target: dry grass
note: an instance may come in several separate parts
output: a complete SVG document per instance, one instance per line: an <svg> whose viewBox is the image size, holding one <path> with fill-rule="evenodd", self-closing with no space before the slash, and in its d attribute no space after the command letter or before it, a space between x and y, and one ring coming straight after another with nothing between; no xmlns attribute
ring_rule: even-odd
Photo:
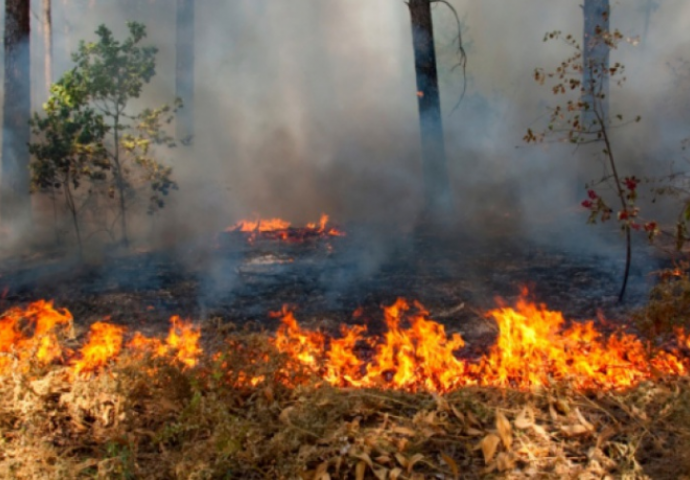
<svg viewBox="0 0 690 480"><path fill-rule="evenodd" d="M0 478L21 479L111 478L116 479L281 479L376 478L380 479L531 478L681 478L690 472L690 382L686 379L659 379L624 393L575 392L560 384L534 393L468 387L444 396L376 390L340 389L325 385L270 348L264 335L232 334L219 355L209 355L193 370L165 363L163 359L134 357L126 353L109 368L87 378L73 378L73 369L63 366L14 365L13 372L0 380ZM264 378L255 388L248 385L251 378Z"/></svg>

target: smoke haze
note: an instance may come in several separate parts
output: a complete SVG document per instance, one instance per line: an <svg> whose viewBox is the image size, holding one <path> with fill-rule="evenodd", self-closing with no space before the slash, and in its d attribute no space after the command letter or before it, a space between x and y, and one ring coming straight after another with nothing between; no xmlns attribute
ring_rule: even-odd
<svg viewBox="0 0 690 480"><path fill-rule="evenodd" d="M403 1L377 0L233 0L196 2L196 136L193 148L181 147L170 156L180 188L158 221L157 237L208 235L248 215L281 216L297 223L315 220L324 211L338 221L397 225L410 229L420 211L422 197L420 147L410 20ZM450 114L463 89L463 74L452 66L457 62L456 23L449 10L439 3L434 9L449 167L458 214L472 231L482 231L487 217L499 219L503 225L528 231L577 211L578 199L585 193L577 172L584 168L589 179L598 177L602 171L591 150L557 146L526 147L521 140L527 128L544 128L547 107L559 100L531 79L536 66L551 70L572 52L563 43L542 41L546 31L559 30L582 37L582 17L579 2L528 0L518 2L450 0L462 19L463 40L468 54L467 91L461 106ZM623 45L610 59L626 63L628 82L621 90L613 86L611 111L643 116L643 122L616 133L615 144L627 174L654 171L673 154L681 159L680 140L690 132L687 123L688 88L668 66L689 50L690 6L685 0L666 0L649 16L649 29L638 48ZM57 1L54 6L56 76L70 67L68 52L75 49L79 39L94 39L93 31L103 22L122 39L127 19L145 22L149 29L148 43L159 47L158 73L140 103L153 106L174 99L175 37L175 2ZM612 26L631 36L645 34L647 0L613 1ZM43 100L41 31L33 29L35 107ZM598 233L583 226L585 213L575 215L581 235L594 241ZM33 0L34 22L40 14L40 1Z"/></svg>

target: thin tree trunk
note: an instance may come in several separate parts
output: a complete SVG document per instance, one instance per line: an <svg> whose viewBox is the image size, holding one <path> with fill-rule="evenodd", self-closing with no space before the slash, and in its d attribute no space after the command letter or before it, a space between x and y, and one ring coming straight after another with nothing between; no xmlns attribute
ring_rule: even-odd
<svg viewBox="0 0 690 480"><path fill-rule="evenodd" d="M28 124L31 108L30 69L30 0L7 0L5 4L4 63L5 69L4 82L3 134L2 157L2 172L0 184L0 220L11 227L20 227L30 221L31 210L29 163L30 156L28 146L30 138L30 128Z"/></svg>
<svg viewBox="0 0 690 480"><path fill-rule="evenodd" d="M44 73L47 93L50 94L50 90L52 83L53 44L52 33L52 0L42 0L43 14L43 29L44 51Z"/></svg>
<svg viewBox="0 0 690 480"><path fill-rule="evenodd" d="M586 125L590 125L597 119L593 112L595 101L600 99L602 108L601 113L604 121L608 121L609 107L609 101L608 96L609 92L608 75L610 48L604 40L604 36L609 33L610 23L610 9L609 0L585 0L583 9L584 17L583 62L583 102L590 108L585 108L583 116Z"/></svg>
<svg viewBox="0 0 690 480"><path fill-rule="evenodd" d="M114 156L113 156L116 168L114 170L116 186L118 190L119 199L120 221L122 238L122 242L125 247L129 247L129 240L127 226L125 192L125 182L119 155L120 147L119 143L120 139L119 131L120 127L119 120L120 113L118 110L114 116L114 126L113 130L114 138Z"/></svg>
<svg viewBox="0 0 690 480"><path fill-rule="evenodd" d="M194 0L177 0L176 15L176 93L183 103L183 107L177 119L177 135L185 144L192 141L194 134L194 76L195 70L194 65L195 57L194 27L195 23Z"/></svg>
<svg viewBox="0 0 690 480"><path fill-rule="evenodd" d="M410 0L408 4L411 16L419 114L420 122L426 215L444 216L450 212L451 204L451 197L441 111L435 48L430 0Z"/></svg>

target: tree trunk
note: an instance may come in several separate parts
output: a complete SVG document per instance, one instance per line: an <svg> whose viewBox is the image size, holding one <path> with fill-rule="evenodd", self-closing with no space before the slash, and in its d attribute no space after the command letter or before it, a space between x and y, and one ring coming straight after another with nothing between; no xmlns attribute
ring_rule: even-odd
<svg viewBox="0 0 690 480"><path fill-rule="evenodd" d="M408 5L411 13L411 17L420 125L426 214L433 217L444 216L450 212L451 204L451 195L449 182L441 111L435 48L430 0L410 0Z"/></svg>
<svg viewBox="0 0 690 480"><path fill-rule="evenodd" d="M585 109L583 116L586 125L590 125L596 119L593 113L594 102L599 102L601 107L600 112L604 120L607 121L609 112L608 105L609 84L607 72L609 67L609 55L610 49L604 39L604 35L608 34L610 23L610 11L609 0L585 0L583 9L584 17L583 62L583 102L590 107Z"/></svg>
<svg viewBox="0 0 690 480"><path fill-rule="evenodd" d="M52 36L52 0L42 0L43 14L43 29L44 51L44 73L47 92L50 96L50 88L52 84L53 43Z"/></svg>
<svg viewBox="0 0 690 480"><path fill-rule="evenodd" d="M176 94L184 103L177 119L177 135L184 143L191 142L194 134L194 44L194 0L177 0L176 14Z"/></svg>
<svg viewBox="0 0 690 480"><path fill-rule="evenodd" d="M5 4L4 63L5 68L4 83L3 136L0 193L0 220L12 229L28 224L30 220L31 210L28 142L30 138L30 128L28 124L31 108L30 71L30 0L7 0Z"/></svg>

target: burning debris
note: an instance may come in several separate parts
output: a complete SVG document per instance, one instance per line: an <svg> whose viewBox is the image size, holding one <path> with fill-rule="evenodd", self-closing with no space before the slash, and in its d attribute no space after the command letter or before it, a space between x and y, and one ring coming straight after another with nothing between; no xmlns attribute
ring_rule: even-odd
<svg viewBox="0 0 690 480"><path fill-rule="evenodd" d="M227 232L237 232L243 234L251 244L259 238L269 240L276 240L295 243L303 242L314 239L345 236L344 232L333 226L328 225L329 219L329 215L323 214L318 223L309 223L304 227L297 227L291 226L290 222L278 218L266 219L242 220L224 230Z"/></svg>

